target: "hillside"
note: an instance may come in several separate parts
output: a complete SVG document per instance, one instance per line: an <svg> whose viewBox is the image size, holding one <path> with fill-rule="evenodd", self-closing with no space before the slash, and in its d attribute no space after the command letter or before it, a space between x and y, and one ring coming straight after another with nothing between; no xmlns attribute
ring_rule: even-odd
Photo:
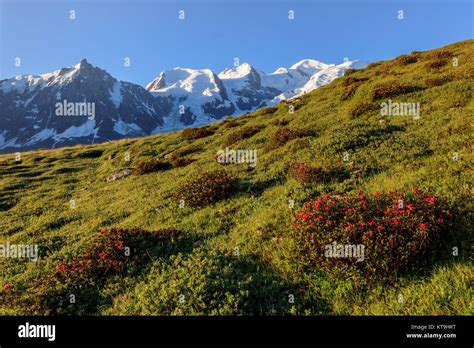
<svg viewBox="0 0 474 348"><path fill-rule="evenodd" d="M236 118L228 119L198 129L93 145L21 153L21 161L15 161L14 154L0 155L0 244L39 244L40 257L37 262L0 257L0 314L151 314L156 315L311 314L409 314L472 314L472 262L466 252L472 238L472 171L474 144L472 138L474 67L474 40L468 40L431 51L413 53L388 61L370 64L366 69L346 71L345 76L298 98ZM411 192L416 187L444 200L456 218L444 242L415 269L389 274L374 282L350 276L342 278L314 266L296 244L293 211L297 215L306 201L327 193L335 196L358 192ZM216 153L224 148L257 150L257 165L216 163ZM389 101L420 103L420 116L382 116L380 104ZM297 162L323 168L329 177L319 181L301 180L290 172ZM127 168L134 169L134 173L121 179L106 181L107 175ZM201 188L195 179L201 174L219 172L214 187L211 175ZM123 249L128 244L133 245L131 258L125 258L113 248ZM459 247L459 256L453 256L452 247ZM102 228L117 228L109 231L96 235ZM379 261L369 254L365 256L370 262Z"/></svg>

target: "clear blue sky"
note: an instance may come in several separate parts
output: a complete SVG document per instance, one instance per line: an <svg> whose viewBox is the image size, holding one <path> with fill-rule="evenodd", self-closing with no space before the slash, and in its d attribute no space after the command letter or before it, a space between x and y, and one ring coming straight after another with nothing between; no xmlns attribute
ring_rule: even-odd
<svg viewBox="0 0 474 348"><path fill-rule="evenodd" d="M373 61L386 59L415 50L425 50L473 37L473 0L327 0L134 0L0 0L0 79L22 74L40 74L76 64L84 56L94 65L101 67L119 79L144 85L162 71L173 67L210 68L217 72L232 66L234 57L239 57L241 62L247 62L266 72L271 72L281 66L287 67L304 58L312 58L328 63L341 63L344 57ZM14 67L14 57L22 57L22 67ZM123 67L123 57L131 57L131 67ZM288 10L295 10L295 20L288 20ZM68 14L71 9L76 11L76 20L70 20ZM399 9L404 10L404 20L399 20L396 14ZM185 20L179 20L177 12L185 9Z"/></svg>

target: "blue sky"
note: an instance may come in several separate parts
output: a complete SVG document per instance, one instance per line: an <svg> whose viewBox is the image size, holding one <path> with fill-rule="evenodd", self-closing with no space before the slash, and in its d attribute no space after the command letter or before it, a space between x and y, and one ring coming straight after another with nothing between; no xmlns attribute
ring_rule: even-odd
<svg viewBox="0 0 474 348"><path fill-rule="evenodd" d="M386 59L415 50L426 50L473 37L473 0L332 0L328 1L310 0L82 0L0 0L0 79L22 74L40 74L75 64L85 57L94 65L101 67L118 79L145 85L163 70L178 66L194 68L210 68L217 72L233 65L235 56L266 72L271 72L282 66L287 67L304 58L311 58L327 63L341 63L344 57L372 61ZM76 10L76 20L69 20L69 10ZM131 67L124 67L124 57L131 57ZM295 20L288 20L288 10L294 10ZM397 19L398 10L404 10L404 20ZM180 10L185 10L185 20L180 20L178 16ZM15 67L15 57L21 57L21 67Z"/></svg>

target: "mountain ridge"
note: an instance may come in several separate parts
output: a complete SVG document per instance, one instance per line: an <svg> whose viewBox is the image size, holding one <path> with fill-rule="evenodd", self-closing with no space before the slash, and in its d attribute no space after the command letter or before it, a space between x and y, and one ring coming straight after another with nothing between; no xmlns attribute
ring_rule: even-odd
<svg viewBox="0 0 474 348"><path fill-rule="evenodd" d="M128 82L118 80L105 70L92 65L84 58L78 64L39 75L21 75L0 81L0 114L5 116L0 118L0 152L12 152L29 150L37 148L52 148L78 144L98 143L127 137L144 136L208 124L229 116L238 116L308 92L343 75L344 71L356 65L363 67L367 64L354 61L337 65L330 65L308 59L302 60L288 69L278 69L274 73L266 74L247 63L216 73L209 69L194 69L178 67L163 71L144 87ZM77 104L94 103L97 115L93 117L56 118L54 105L63 100ZM327 70L327 76L320 73Z"/></svg>

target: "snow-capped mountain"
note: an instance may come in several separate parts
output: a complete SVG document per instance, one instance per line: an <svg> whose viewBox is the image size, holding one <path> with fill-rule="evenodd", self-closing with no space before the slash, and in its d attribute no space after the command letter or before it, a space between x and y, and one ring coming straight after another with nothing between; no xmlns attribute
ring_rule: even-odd
<svg viewBox="0 0 474 348"><path fill-rule="evenodd" d="M171 113L164 116L165 124L160 131L179 129L185 126L195 126L209 123L227 116L235 116L247 113L256 109L276 104L282 100L292 98L309 92L343 75L345 70L352 68L365 68L367 64L360 61L350 61L337 65L328 65L315 60L305 59L288 68L280 68L271 74L266 74L245 63L231 69L227 69L217 74L208 69L200 70L187 69L180 67L162 72L145 87L155 96L168 99L171 105Z"/></svg>
<svg viewBox="0 0 474 348"><path fill-rule="evenodd" d="M144 88L136 84L119 81L103 70L93 66L83 59L79 64L39 76L25 75L0 81L0 152L13 152L41 148L52 148L69 145L94 143L123 138L141 136L210 123L225 117L241 115L262 107L273 105L284 99L295 97L308 92L341 76L347 68L363 68L367 64L357 61L346 62L339 65L329 65L313 60L303 60L288 68L280 68L268 75L246 63L217 74L208 69L197 70L178 67L161 73Z"/></svg>
<svg viewBox="0 0 474 348"><path fill-rule="evenodd" d="M143 87L131 83L118 81L104 70L94 67L84 59L77 65L38 76L26 75L0 81L0 151L7 152L39 148L50 148L81 143L92 143L121 138L125 136L139 136L152 134L156 128L163 125L163 116L170 112L166 100L154 97Z"/></svg>

